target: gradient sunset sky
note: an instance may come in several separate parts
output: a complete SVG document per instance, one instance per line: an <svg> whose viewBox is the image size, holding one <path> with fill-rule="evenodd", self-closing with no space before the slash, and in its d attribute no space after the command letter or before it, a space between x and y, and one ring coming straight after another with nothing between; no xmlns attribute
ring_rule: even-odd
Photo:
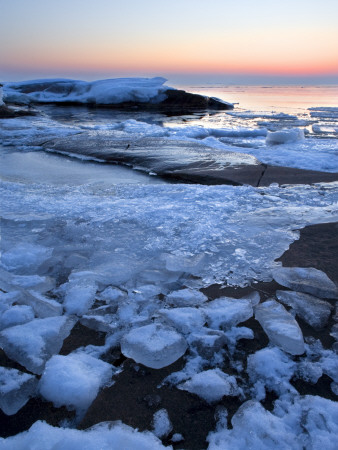
<svg viewBox="0 0 338 450"><path fill-rule="evenodd" d="M5 81L53 77L70 77L90 80L118 76L164 76L170 79L181 74L188 76L193 74L206 78L211 75L247 79L291 77L311 78L338 82L338 0L166 0L0 0L1 12L0 40L0 79Z"/></svg>

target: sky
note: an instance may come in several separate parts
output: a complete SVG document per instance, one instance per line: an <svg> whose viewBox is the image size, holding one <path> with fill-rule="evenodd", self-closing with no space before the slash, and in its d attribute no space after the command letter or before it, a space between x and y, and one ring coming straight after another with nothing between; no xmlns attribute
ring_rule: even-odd
<svg viewBox="0 0 338 450"><path fill-rule="evenodd" d="M0 0L0 80L13 81L36 78L63 77L89 80L119 76L163 76L169 79L222 80L287 80L306 79L338 84L338 0L139 0Z"/></svg>

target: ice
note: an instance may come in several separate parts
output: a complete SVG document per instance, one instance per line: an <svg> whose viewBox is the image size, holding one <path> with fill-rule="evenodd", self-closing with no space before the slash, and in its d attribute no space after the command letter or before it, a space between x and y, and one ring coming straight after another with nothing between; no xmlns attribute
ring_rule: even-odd
<svg viewBox="0 0 338 450"><path fill-rule="evenodd" d="M15 305L0 314L0 331L6 328L11 327L17 325L26 323L34 319L34 313L33 309L29 306L21 305Z"/></svg>
<svg viewBox="0 0 338 450"><path fill-rule="evenodd" d="M338 127L336 126L325 126L314 124L316 125L312 125L312 129L314 133L325 134L337 134L338 132Z"/></svg>
<svg viewBox="0 0 338 450"><path fill-rule="evenodd" d="M207 322L210 328L219 329L228 329L236 325L249 319L253 314L253 308L250 300L244 299L238 299L224 297L208 302L208 304L202 308L207 318Z"/></svg>
<svg viewBox="0 0 338 450"><path fill-rule="evenodd" d="M187 339L190 346L191 346L197 350L198 354L204 358L208 359L212 358L214 354L220 351L225 345L227 341L226 337L224 332L216 330L211 330L207 328L203 328L190 334Z"/></svg>
<svg viewBox="0 0 338 450"><path fill-rule="evenodd" d="M289 382L293 375L296 369L295 363L282 351L276 347L265 348L256 352L252 355L248 356L247 361L247 372L251 381L254 385L255 395L258 400L264 400L266 393L266 389L269 391L274 391L277 395L281 395L289 391L294 391Z"/></svg>
<svg viewBox="0 0 338 450"><path fill-rule="evenodd" d="M238 340L245 339L254 339L254 332L250 328L244 327L233 327L229 330L225 331L224 335L225 335L228 347L232 352L235 348Z"/></svg>
<svg viewBox="0 0 338 450"><path fill-rule="evenodd" d="M14 415L28 402L29 398L34 396L35 394L38 381L35 376L21 372L15 369L0 367L0 407L6 415Z"/></svg>
<svg viewBox="0 0 338 450"><path fill-rule="evenodd" d="M154 78L120 78L94 81L88 82L75 80L59 79L34 80L25 82L13 83L6 83L4 87L4 97L6 102L13 102L26 104L31 102L46 103L50 102L96 104L101 105L116 104L125 102L158 103L166 98L164 92L170 88L162 85L167 81L164 78L156 77Z"/></svg>
<svg viewBox="0 0 338 450"><path fill-rule="evenodd" d="M15 287L19 287L24 289L28 289L40 292L41 293L46 292L50 290L55 287L55 282L52 278L47 276L31 275L12 275L8 281Z"/></svg>
<svg viewBox="0 0 338 450"><path fill-rule="evenodd" d="M240 407L231 420L233 428L229 429L223 427L214 432L209 434L207 439L209 443L208 450L245 450L249 448L255 450L288 450L317 449L325 447L329 450L336 450L336 444L335 437L338 431L338 404L329 400L314 396L298 397L295 402L289 400L277 401L277 406L272 413L264 409L258 401L251 400L246 402Z"/></svg>
<svg viewBox="0 0 338 450"><path fill-rule="evenodd" d="M80 316L86 313L90 308L93 304L95 300L95 294L97 290L97 285L90 280L82 280L81 278L78 280L73 280L69 282L62 286L62 289L65 293L64 302L63 304L67 313L70 314L76 314Z"/></svg>
<svg viewBox="0 0 338 450"><path fill-rule="evenodd" d="M4 85L0 84L0 106L3 106L4 105L3 96L3 86Z"/></svg>
<svg viewBox="0 0 338 450"><path fill-rule="evenodd" d="M7 270L23 271L22 275L25 274L25 270L36 270L44 261L50 257L52 253L52 249L44 247L40 245L28 244L20 244L6 251L2 254L1 263Z"/></svg>
<svg viewBox="0 0 338 450"><path fill-rule="evenodd" d="M100 423L84 431L68 428L61 428L53 427L45 422L37 421L31 427L28 431L19 434L15 436L0 440L0 448L4 450L25 450L31 448L47 450L55 450L59 449L66 450L95 450L99 449L120 450L155 450L172 449L172 447L165 447L155 435L150 432L141 432L126 425L119 421L113 422L106 422Z"/></svg>
<svg viewBox="0 0 338 450"><path fill-rule="evenodd" d="M183 435L179 433L175 433L175 435L174 433L171 439L171 442L176 443L178 443L184 441L184 439Z"/></svg>
<svg viewBox="0 0 338 450"><path fill-rule="evenodd" d="M37 374L41 374L45 364L50 357L61 349L63 341L69 334L76 321L70 317L62 316L60 317L53 317L42 319L35 319L23 325L19 325L3 330L0 334L0 344L7 356L20 364L30 371Z"/></svg>
<svg viewBox="0 0 338 450"><path fill-rule="evenodd" d="M121 351L125 356L133 359L137 362L151 368L158 369L165 367L173 363L184 354L187 348L187 344L183 336L177 333L173 328L159 324L152 324L133 329L122 338L121 345Z"/></svg>
<svg viewBox="0 0 338 450"><path fill-rule="evenodd" d="M169 416L167 410L163 408L155 412L153 418L153 432L158 438L162 438L168 436L168 434L172 431L173 427L170 421Z"/></svg>
<svg viewBox="0 0 338 450"><path fill-rule="evenodd" d="M186 306L195 306L200 305L207 301L208 299L203 293L199 291L187 288L182 290L174 291L167 295L166 299L167 303L171 304L171 305L179 307Z"/></svg>
<svg viewBox="0 0 338 450"><path fill-rule="evenodd" d="M97 298L104 301L108 304L112 305L116 305L127 296L127 293L116 287L110 286L100 293L97 294Z"/></svg>
<svg viewBox="0 0 338 450"><path fill-rule="evenodd" d="M338 299L338 288L333 281L331 281L325 273L315 268L285 267L279 267L273 271L273 277L278 283L295 291L297 291L310 294L316 297L323 298L333 298Z"/></svg>
<svg viewBox="0 0 338 450"><path fill-rule="evenodd" d="M203 312L197 308L187 307L182 308L164 309L159 310L159 314L166 319L169 325L173 326L173 327L183 334L188 334L193 331L195 331L203 327L205 322L205 318Z"/></svg>
<svg viewBox="0 0 338 450"><path fill-rule="evenodd" d="M268 131L266 138L266 144L269 145L277 145L291 143L301 141L305 139L304 132L302 129L292 129L277 131Z"/></svg>
<svg viewBox="0 0 338 450"><path fill-rule="evenodd" d="M298 292L277 290L276 295L279 301L291 307L298 317L302 319L314 328L323 328L327 323L333 308L330 303L329 303L311 295Z"/></svg>
<svg viewBox="0 0 338 450"><path fill-rule="evenodd" d="M47 400L52 402L57 407L66 406L70 409L75 409L80 416L85 412L96 397L101 387L108 384L111 380L113 371L111 365L84 353L72 353L66 356L55 355L47 362L39 384L39 390L42 396Z"/></svg>
<svg viewBox="0 0 338 450"><path fill-rule="evenodd" d="M52 299L46 297L38 292L30 290L21 295L17 302L18 303L23 305L27 305L32 307L35 313L38 318L43 318L62 315L63 309L62 305L56 301Z"/></svg>
<svg viewBox="0 0 338 450"><path fill-rule="evenodd" d="M230 376L219 369L211 369L194 375L186 382L178 386L179 389L184 390L197 395L209 403L217 402L224 396L238 396L240 392L236 380L234 376Z"/></svg>
<svg viewBox="0 0 338 450"><path fill-rule="evenodd" d="M270 339L270 342L283 349L284 351L293 355L300 355L304 353L304 342L302 332L298 324L291 314L287 312L285 308L274 300L269 300L258 305L255 310L255 317L258 321Z"/></svg>

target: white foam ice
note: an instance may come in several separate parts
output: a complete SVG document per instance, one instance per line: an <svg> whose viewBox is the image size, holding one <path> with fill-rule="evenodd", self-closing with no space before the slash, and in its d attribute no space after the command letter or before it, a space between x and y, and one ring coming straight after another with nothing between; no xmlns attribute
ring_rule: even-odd
<svg viewBox="0 0 338 450"><path fill-rule="evenodd" d="M269 145L277 145L291 143L301 141L305 139L304 132L302 129L285 129L287 130L274 131L270 131L267 133L266 140L266 144Z"/></svg>
<svg viewBox="0 0 338 450"><path fill-rule="evenodd" d="M109 364L84 353L72 353L66 356L59 355L55 355L50 358L45 367L39 383L39 392L45 399L52 402L57 407L66 406L70 409L75 409L78 415L82 416L96 397L100 389L111 382L113 367Z"/></svg>
<svg viewBox="0 0 338 450"><path fill-rule="evenodd" d="M212 403L220 400L224 396L236 396L240 395L240 391L237 385L236 378L225 373L219 369L211 369L196 374L182 384L177 386L178 388L195 394L202 398L209 403Z"/></svg>
<svg viewBox="0 0 338 450"><path fill-rule="evenodd" d="M168 434L172 431L173 427L170 420L167 410L163 408L155 412L153 418L153 432L158 438L162 438L168 436Z"/></svg>
<svg viewBox="0 0 338 450"><path fill-rule="evenodd" d="M12 437L6 439L0 438L0 448L8 450L22 450L34 447L38 449L49 450L53 450L59 448L70 450L81 450L85 448L88 450L96 450L99 448L108 448L111 450L119 450L122 448L126 450L155 450L172 449L172 447L167 447L163 446L160 440L152 433L147 431L141 432L126 425L119 421L111 423L107 422L101 423L94 426L87 430L83 431L67 428L60 428L49 425L46 422L38 421L33 424L29 430Z"/></svg>
<svg viewBox="0 0 338 450"><path fill-rule="evenodd" d="M66 79L44 79L13 83L5 83L4 88L4 98L6 102L11 102L25 104L32 102L43 103L75 103L104 105L113 104L117 104L125 102L158 103L166 98L164 92L171 88L162 85L168 80L160 77L153 78L120 78L101 80L90 82Z"/></svg>

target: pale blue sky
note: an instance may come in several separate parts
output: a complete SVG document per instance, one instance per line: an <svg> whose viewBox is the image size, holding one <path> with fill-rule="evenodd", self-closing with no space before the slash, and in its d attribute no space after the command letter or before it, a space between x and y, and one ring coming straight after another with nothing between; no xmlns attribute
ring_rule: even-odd
<svg viewBox="0 0 338 450"><path fill-rule="evenodd" d="M141 74L157 74L166 76L182 72L205 73L282 74L338 74L338 0L286 0L282 1L266 0L173 0L166 2L159 0L126 0L122 1L108 0L0 0L1 10L0 38L2 43L0 50L0 78L20 79L41 76L72 76L86 78L105 76Z"/></svg>

